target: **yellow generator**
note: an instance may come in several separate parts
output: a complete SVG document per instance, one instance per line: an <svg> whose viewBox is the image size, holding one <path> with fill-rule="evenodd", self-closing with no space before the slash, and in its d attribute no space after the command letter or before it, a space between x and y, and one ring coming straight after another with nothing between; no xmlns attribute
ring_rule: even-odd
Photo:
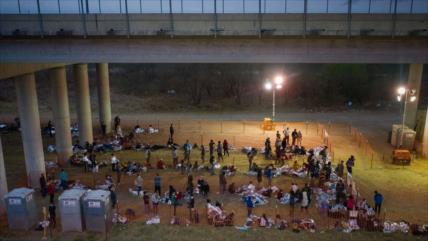
<svg viewBox="0 0 428 241"><path fill-rule="evenodd" d="M262 126L263 131L264 130L274 130L275 128L275 124L274 124L272 119L270 118L264 118Z"/></svg>

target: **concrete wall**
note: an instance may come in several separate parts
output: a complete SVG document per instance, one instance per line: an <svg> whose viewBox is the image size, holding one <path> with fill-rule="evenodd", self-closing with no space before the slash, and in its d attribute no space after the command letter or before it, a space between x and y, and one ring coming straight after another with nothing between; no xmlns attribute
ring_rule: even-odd
<svg viewBox="0 0 428 241"><path fill-rule="evenodd" d="M73 14L47 14L42 16L45 35L56 35L60 29L69 30L75 35L85 35L84 21L86 25L87 34L91 36L106 35L110 29L114 29L115 35L127 35L127 23L125 14L88 14L83 19L81 15ZM220 35L245 36L259 36L259 21L258 14L217 14L218 28L223 29ZM215 14L174 14L174 35L181 35L204 36L213 34L212 30L215 25ZM278 36L301 36L303 32L303 14L263 14L262 19L262 29L275 30L270 34ZM368 34L376 36L390 36L392 29L392 16L387 14L353 14L351 24L351 34L359 37L361 30L373 30ZM346 36L348 28L347 19L347 14L307 14L307 31L320 30L319 34L329 36ZM170 30L170 14L129 14L131 35L157 35L161 29ZM0 15L0 33L4 36L12 35L13 31L19 29L29 35L40 35L41 31L38 15ZM424 29L419 35L428 36L428 14L419 14L397 14L396 31L396 36L408 36L410 31Z"/></svg>

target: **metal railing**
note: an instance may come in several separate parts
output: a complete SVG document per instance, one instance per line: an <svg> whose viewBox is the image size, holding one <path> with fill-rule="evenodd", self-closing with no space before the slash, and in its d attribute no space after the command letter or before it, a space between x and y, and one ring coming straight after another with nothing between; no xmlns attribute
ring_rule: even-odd
<svg viewBox="0 0 428 241"><path fill-rule="evenodd" d="M0 0L0 14L58 14L95 13L99 14L104 13L138 13L142 14L147 13L201 13L349 13L392 14L396 13L401 14L424 14L428 13L428 0Z"/></svg>

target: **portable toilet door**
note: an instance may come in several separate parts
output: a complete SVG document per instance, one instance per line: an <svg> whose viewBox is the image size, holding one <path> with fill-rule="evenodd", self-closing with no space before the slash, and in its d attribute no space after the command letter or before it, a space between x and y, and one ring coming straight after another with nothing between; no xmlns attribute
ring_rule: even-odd
<svg viewBox="0 0 428 241"><path fill-rule="evenodd" d="M38 210L33 196L35 190L26 188L17 188L6 194L4 198L5 204L7 210L8 224L10 229L29 230L37 224L37 214Z"/></svg>
<svg viewBox="0 0 428 241"><path fill-rule="evenodd" d="M111 209L110 196L110 192L103 190L96 190L87 192L84 198L84 214L85 218L86 230L90 231L101 232L106 232L110 229L112 221Z"/></svg>
<svg viewBox="0 0 428 241"><path fill-rule="evenodd" d="M63 192L59 197L59 205L60 209L62 232L71 231L77 231L81 232L84 230L83 207L82 198L86 191L87 190L81 189L70 189Z"/></svg>

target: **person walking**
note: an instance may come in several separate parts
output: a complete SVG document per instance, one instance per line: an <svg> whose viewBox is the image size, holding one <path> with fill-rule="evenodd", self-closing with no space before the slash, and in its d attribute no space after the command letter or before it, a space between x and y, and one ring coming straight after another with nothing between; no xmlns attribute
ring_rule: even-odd
<svg viewBox="0 0 428 241"><path fill-rule="evenodd" d="M381 211L381 207L383 202L383 198L382 194L377 191L374 191L374 195L375 211L377 215L379 215Z"/></svg>

